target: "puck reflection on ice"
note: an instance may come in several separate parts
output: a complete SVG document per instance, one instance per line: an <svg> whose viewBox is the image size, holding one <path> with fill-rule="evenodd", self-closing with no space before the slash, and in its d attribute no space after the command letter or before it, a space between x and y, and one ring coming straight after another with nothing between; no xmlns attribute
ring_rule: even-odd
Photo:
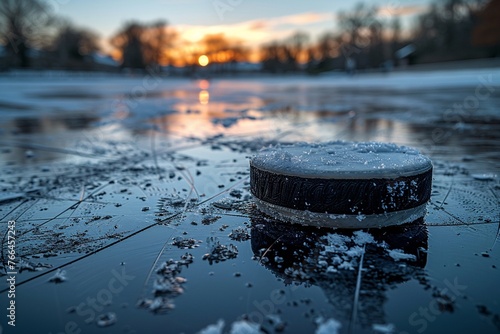
<svg viewBox="0 0 500 334"><path fill-rule="evenodd" d="M382 229L360 230L341 230L321 229L305 226L285 224L268 217L255 215L252 219L251 244L256 260L270 270L287 284L299 284L314 285L320 287L335 311L334 317L344 323L350 322L357 282L358 270L362 265L362 277L356 323L367 329L374 323L385 323L384 304L386 300L386 292L411 279L416 279L425 286L427 285L423 269L427 260L428 236L426 227L422 219L409 224Z"/></svg>

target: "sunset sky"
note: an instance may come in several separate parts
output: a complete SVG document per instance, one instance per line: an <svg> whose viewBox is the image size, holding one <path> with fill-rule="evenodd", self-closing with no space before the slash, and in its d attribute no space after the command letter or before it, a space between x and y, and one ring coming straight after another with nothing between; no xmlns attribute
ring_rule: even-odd
<svg viewBox="0 0 500 334"><path fill-rule="evenodd" d="M75 25L88 28L98 33L103 39L103 48L108 49L107 39L117 32L123 23L130 20L135 20L146 23L160 19L164 19L179 32L182 38L190 42L197 42L206 34L224 33L227 37L243 40L251 47L256 47L263 43L287 37L299 30L309 33L313 40L322 33L336 29L335 12L351 10L356 2L324 0L307 1L301 0L275 1L269 0L160 0L140 1L124 0L90 1L61 0L54 12L72 21ZM390 18L396 15L401 17L404 25L408 27L414 15L423 11L428 4L428 0L367 0L363 3L379 6L380 17Z"/></svg>

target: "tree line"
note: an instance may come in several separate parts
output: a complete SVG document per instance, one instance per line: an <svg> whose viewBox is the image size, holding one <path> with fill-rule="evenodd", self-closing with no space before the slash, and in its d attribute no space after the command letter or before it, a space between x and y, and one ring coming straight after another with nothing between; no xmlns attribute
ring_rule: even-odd
<svg viewBox="0 0 500 334"><path fill-rule="evenodd" d="M352 10L336 13L337 29L326 32L313 42L305 32L298 32L283 40L270 42L261 46L259 52L263 71L278 73L305 71L312 73L346 68L353 66L358 69L383 68L397 65L402 62L413 64L500 56L500 0L435 0L426 11L419 14L410 31L404 32L399 15L380 15L380 8L359 3ZM74 69L101 69L91 57L101 50L99 35L88 29L74 26L71 22L56 16L52 7L44 0L0 0L0 43L3 47L3 55L0 51L0 68L23 67ZM196 67L198 58L202 54L208 55L212 67L222 71L231 71L236 63L249 61L251 51L242 41L229 40L224 34L207 35L194 46L181 39L179 33L163 19L150 23L127 21L110 40L115 58L120 59L122 68L142 69L149 67L171 65Z"/></svg>
<svg viewBox="0 0 500 334"><path fill-rule="evenodd" d="M274 41L262 47L263 70L271 72L286 72L302 70L314 73L338 69L345 70L351 63L358 69L385 69L402 64L419 64L493 57L500 57L500 0L435 0L425 12L419 14L409 32L403 33L401 17L387 13L381 16L379 7L358 4L350 11L337 13L338 32L326 32L314 43L306 43L310 38L304 33L298 33L282 41Z"/></svg>

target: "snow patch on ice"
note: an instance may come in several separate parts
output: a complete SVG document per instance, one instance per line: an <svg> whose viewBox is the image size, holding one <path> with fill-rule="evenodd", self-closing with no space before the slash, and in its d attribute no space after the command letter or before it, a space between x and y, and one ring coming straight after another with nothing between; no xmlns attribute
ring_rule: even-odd
<svg viewBox="0 0 500 334"><path fill-rule="evenodd" d="M364 252L363 246L366 244L376 243L372 235L366 232L360 231L356 231L352 237L335 233L331 233L321 238L326 242L326 244L323 251L320 252L320 257L317 263L329 273L335 273L339 270L354 270L358 264L358 260Z"/></svg>
<svg viewBox="0 0 500 334"><path fill-rule="evenodd" d="M381 249L395 261L405 260L410 261L416 261L416 256L412 254L406 254L403 250L397 249L389 249L388 245L384 241L380 242L376 241L371 233L361 231L354 231L352 237L335 233L329 233L321 238L324 243L324 248L320 253L318 258L313 261L325 272L329 274L334 274L341 270L356 270L360 259L364 252L364 246L371 244ZM293 272L294 276L299 276L300 272ZM287 273L285 269L286 274L292 274L291 271Z"/></svg>
<svg viewBox="0 0 500 334"><path fill-rule="evenodd" d="M353 241L358 245L362 245L366 244L375 243L375 241L372 235L366 232L362 231L356 231L352 234L354 234Z"/></svg>
<svg viewBox="0 0 500 334"><path fill-rule="evenodd" d="M353 246L355 247L350 248L345 254L351 257L359 257L361 256L363 252L363 248L362 248L358 246Z"/></svg>
<svg viewBox="0 0 500 334"><path fill-rule="evenodd" d="M317 329L316 330L315 334L338 334L341 327L341 323L336 320L332 319L329 319L326 321L319 320L319 324Z"/></svg>
<svg viewBox="0 0 500 334"><path fill-rule="evenodd" d="M387 334L389 334L394 333L395 329L395 326L392 324L373 324L372 327L372 329L376 332Z"/></svg>
<svg viewBox="0 0 500 334"><path fill-rule="evenodd" d="M212 324L203 329L199 332L197 333L202 334L221 334L225 324L224 320L221 319L220 318L216 324Z"/></svg>
<svg viewBox="0 0 500 334"><path fill-rule="evenodd" d="M471 175L475 180L484 181L493 181L496 177L496 175L492 174L471 174Z"/></svg>
<svg viewBox="0 0 500 334"><path fill-rule="evenodd" d="M252 323L247 321L241 320L242 321L237 321L232 324L230 334L260 334L260 328L258 324Z"/></svg>
<svg viewBox="0 0 500 334"><path fill-rule="evenodd" d="M328 273L335 273L339 271L332 266L328 266L327 270L325 271Z"/></svg>
<svg viewBox="0 0 500 334"><path fill-rule="evenodd" d="M359 213L356 217L357 220L361 222L365 219L366 219L366 215Z"/></svg>
<svg viewBox="0 0 500 334"><path fill-rule="evenodd" d="M339 268L337 269L350 270L354 270L354 266L352 262L345 261L337 267Z"/></svg>
<svg viewBox="0 0 500 334"><path fill-rule="evenodd" d="M404 251L399 249L395 249L393 250L387 250L388 255L394 259L395 261L404 260L416 261L416 256L412 254L408 254L404 253Z"/></svg>

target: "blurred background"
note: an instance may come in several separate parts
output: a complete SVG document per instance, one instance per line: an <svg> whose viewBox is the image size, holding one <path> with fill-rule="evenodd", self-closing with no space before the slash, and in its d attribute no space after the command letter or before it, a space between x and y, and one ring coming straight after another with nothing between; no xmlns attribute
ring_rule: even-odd
<svg viewBox="0 0 500 334"><path fill-rule="evenodd" d="M466 61L469 66L477 67L500 55L500 0L427 0L399 1L369 0L355 4L347 2L317 1L306 3L297 0L284 2L232 0L198 0L182 1L172 0L137 2L116 0L103 2L92 1L44 0L0 0L0 71L22 68L60 70L130 72L150 70L176 76L209 75L225 75L237 73L303 73L316 74L329 71L388 71L404 67L437 63L441 66L452 61Z"/></svg>

